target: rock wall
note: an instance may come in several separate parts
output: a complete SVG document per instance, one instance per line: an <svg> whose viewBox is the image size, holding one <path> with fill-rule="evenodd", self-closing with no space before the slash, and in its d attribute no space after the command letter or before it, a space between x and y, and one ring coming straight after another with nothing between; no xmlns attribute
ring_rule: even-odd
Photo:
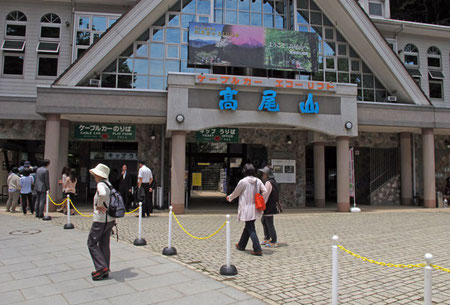
<svg viewBox="0 0 450 305"><path fill-rule="evenodd" d="M0 139L25 140L45 140L45 131L46 121L28 120L0 120Z"/></svg>
<svg viewBox="0 0 450 305"><path fill-rule="evenodd" d="M396 175L387 182L381 187L375 191L371 193L370 198L371 205L400 205L401 198L400 179L400 175Z"/></svg>

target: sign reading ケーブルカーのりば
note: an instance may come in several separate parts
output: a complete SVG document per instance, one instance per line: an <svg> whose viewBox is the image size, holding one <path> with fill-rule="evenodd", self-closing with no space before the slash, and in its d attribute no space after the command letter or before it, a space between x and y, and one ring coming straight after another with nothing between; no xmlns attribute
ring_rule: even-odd
<svg viewBox="0 0 450 305"><path fill-rule="evenodd" d="M87 140L92 139L115 140L135 140L136 136L136 126L132 125L110 124L76 124L74 131L74 139L83 139Z"/></svg>

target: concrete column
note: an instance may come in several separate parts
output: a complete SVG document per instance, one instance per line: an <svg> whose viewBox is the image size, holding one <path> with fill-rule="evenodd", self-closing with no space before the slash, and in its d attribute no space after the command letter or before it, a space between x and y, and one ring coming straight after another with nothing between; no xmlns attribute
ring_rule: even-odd
<svg viewBox="0 0 450 305"><path fill-rule="evenodd" d="M185 170L186 148L186 132L182 131L172 131L171 164L171 205L173 206L173 210L175 214L184 214L185 192Z"/></svg>
<svg viewBox="0 0 450 305"><path fill-rule="evenodd" d="M424 199L424 208L436 208L436 200L435 173L435 153L434 138L433 129L426 128L422 129L423 151L423 167Z"/></svg>
<svg viewBox="0 0 450 305"><path fill-rule="evenodd" d="M69 121L65 120L61 120L60 123L60 135L59 156L58 173L61 175L62 170L64 166L68 165L68 161L69 139ZM60 185L60 194L62 194L62 188Z"/></svg>
<svg viewBox="0 0 450 305"><path fill-rule="evenodd" d="M401 170L401 205L413 205L412 182L412 165L411 142L411 134L406 132L402 132L404 133L400 133L400 148Z"/></svg>
<svg viewBox="0 0 450 305"><path fill-rule="evenodd" d="M47 114L45 137L45 141L44 158L50 160L49 170L50 190L50 195L52 198L56 198L60 197L58 184L58 180L60 179L59 165L60 137L60 118L59 114ZM50 205L49 208L53 206L54 205Z"/></svg>
<svg viewBox="0 0 450 305"><path fill-rule="evenodd" d="M349 137L337 137L337 200L337 208L338 212L350 212L349 186L350 183L349 178L349 170L350 172L349 163Z"/></svg>
<svg viewBox="0 0 450 305"><path fill-rule="evenodd" d="M325 143L314 143L314 199L316 207L323 208L325 207Z"/></svg>

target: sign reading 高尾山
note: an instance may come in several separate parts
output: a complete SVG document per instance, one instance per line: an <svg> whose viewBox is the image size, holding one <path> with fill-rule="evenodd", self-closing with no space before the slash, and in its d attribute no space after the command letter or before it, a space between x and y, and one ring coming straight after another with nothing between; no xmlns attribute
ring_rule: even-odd
<svg viewBox="0 0 450 305"><path fill-rule="evenodd" d="M93 139L114 140L136 140L136 126L132 125L110 124L76 124L74 131L74 138L77 139L89 140Z"/></svg>
<svg viewBox="0 0 450 305"><path fill-rule="evenodd" d="M211 129L206 129L196 132L196 138L197 142L219 142L234 143L239 142L239 130L236 128L209 128Z"/></svg>

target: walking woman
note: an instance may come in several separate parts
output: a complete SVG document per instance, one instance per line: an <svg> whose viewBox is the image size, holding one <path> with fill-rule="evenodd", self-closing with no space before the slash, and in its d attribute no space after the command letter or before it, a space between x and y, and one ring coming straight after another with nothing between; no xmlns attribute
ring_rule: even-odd
<svg viewBox="0 0 450 305"><path fill-rule="evenodd" d="M277 240L277 236L274 224L274 215L278 213L277 204L279 200L279 186L275 179L271 168L267 166L263 167L265 168L259 170L263 175L263 181L265 182L265 186L267 190L267 194L263 196L266 204L266 208L261 219L264 231L264 240L261 244L268 247L272 247L276 246Z"/></svg>
<svg viewBox="0 0 450 305"><path fill-rule="evenodd" d="M253 250L250 254L260 256L262 255L262 250L256 233L255 224L255 220L261 217L262 212L256 209L255 204L255 194L259 193L265 196L267 191L261 180L255 177L256 172L255 168L252 164L248 163L244 165L243 170L244 178L240 180L233 193L227 196L227 201L231 202L231 201L239 196L238 220L246 223L239 242L236 246L237 250L244 251L248 242L249 238L251 238L253 245Z"/></svg>
<svg viewBox="0 0 450 305"><path fill-rule="evenodd" d="M20 179L20 183L21 189L20 191L22 200L22 208L24 216L27 212L27 203L29 207L32 215L34 212L34 207L32 203L32 187L34 183L34 180L32 176L30 176L30 171L28 168L24 168L23 171L23 175Z"/></svg>
<svg viewBox="0 0 450 305"><path fill-rule="evenodd" d="M115 224L115 219L107 214L107 209L110 203L110 195L112 186L108 180L110 169L105 165L100 163L94 168L89 171L97 184L97 190L94 199L93 208L94 206L93 220L87 243L90 254L96 270L91 273L92 279L95 281L105 279L109 277L110 267L110 238L112 230Z"/></svg>
<svg viewBox="0 0 450 305"><path fill-rule="evenodd" d="M76 170L71 168L69 176L64 180L63 185L64 192L63 194L64 198L66 198L68 194L70 199L73 203L75 197L76 191L76 186L77 182L76 175ZM74 215L74 211L71 205L70 211L71 215ZM65 209L67 209L66 206Z"/></svg>
<svg viewBox="0 0 450 305"><path fill-rule="evenodd" d="M66 196L65 184L67 179L68 179L70 173L70 169L68 166L64 166L62 170L62 176L61 180L58 181L58 184L61 185L63 198L67 197ZM62 205L62 207L57 211L65 214L66 212L66 205Z"/></svg>

